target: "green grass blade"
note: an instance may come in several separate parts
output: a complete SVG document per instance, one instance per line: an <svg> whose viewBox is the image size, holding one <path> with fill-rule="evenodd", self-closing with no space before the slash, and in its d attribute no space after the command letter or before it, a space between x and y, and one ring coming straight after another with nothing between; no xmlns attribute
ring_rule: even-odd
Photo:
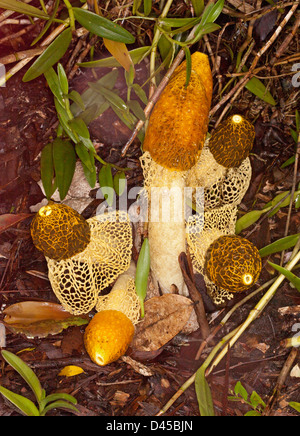
<svg viewBox="0 0 300 436"><path fill-rule="evenodd" d="M109 206L112 206L114 198L114 189L113 178L112 174L111 167L110 165L103 165L99 172L99 181L101 190Z"/></svg>
<svg viewBox="0 0 300 436"><path fill-rule="evenodd" d="M67 50L71 42L72 38L72 32L70 28L68 28L59 35L47 48L38 58L25 74L22 81L26 82L30 81L38 77L43 74L63 57Z"/></svg>
<svg viewBox="0 0 300 436"><path fill-rule="evenodd" d="M300 278L298 277L290 271L278 265L268 261L269 264L276 270L281 274L282 274L293 284L296 289L300 292Z"/></svg>
<svg viewBox="0 0 300 436"><path fill-rule="evenodd" d="M237 220L236 224L235 233L237 234L241 233L241 231L249 227L253 224L258 221L258 220L261 216L262 215L267 212L271 209L271 206L267 208L262 210L254 210L247 213Z"/></svg>
<svg viewBox="0 0 300 436"><path fill-rule="evenodd" d="M72 181L75 170L76 160L76 154L73 145L68 141L64 141L60 138L56 138L53 143L53 159L55 171L56 180L58 189L60 194L60 199L63 200L66 196Z"/></svg>
<svg viewBox="0 0 300 436"><path fill-rule="evenodd" d="M1 8L13 11L38 18L44 19L48 19L50 17L45 12L37 8L17 0L0 0L0 8Z"/></svg>
<svg viewBox="0 0 300 436"><path fill-rule="evenodd" d="M211 393L210 388L206 379L205 374L205 368L200 367L196 373L195 382L195 389L198 401L199 409L201 416L214 416L214 410L212 397Z"/></svg>
<svg viewBox="0 0 300 436"><path fill-rule="evenodd" d="M0 387L0 393L16 407L20 410L23 415L30 416L40 416L39 410L37 408L33 402L25 397L17 394L1 386Z"/></svg>
<svg viewBox="0 0 300 436"><path fill-rule="evenodd" d="M113 56L94 61L92 61L80 63L78 65L82 67L92 68L103 67L111 68L120 67L119 63ZM132 61L135 64L139 63L150 50L152 48L149 46L145 46L129 51Z"/></svg>
<svg viewBox="0 0 300 436"><path fill-rule="evenodd" d="M95 35L115 41L122 42L126 44L130 44L135 42L135 37L128 32L127 30L105 18L98 15L92 12L80 9L75 7L73 9L76 20L84 27L89 31Z"/></svg>
<svg viewBox="0 0 300 436"><path fill-rule="evenodd" d="M146 296L147 290L148 279L150 268L150 249L149 242L146 237L141 248L137 264L136 275L135 279L136 291L140 301L141 307L141 317L144 318L144 300Z"/></svg>
<svg viewBox="0 0 300 436"><path fill-rule="evenodd" d="M272 243L260 249L259 252L261 257L265 257L269 255L274 253L283 251L295 246L300 236L300 232L299 234L292 235L279 239Z"/></svg>
<svg viewBox="0 0 300 436"><path fill-rule="evenodd" d="M59 400L49 404L49 405L44 408L42 413L41 416L43 416L49 411L53 409L60 408L64 408L69 409L73 411L78 412L78 409L72 404L62 400L60 402Z"/></svg>
<svg viewBox="0 0 300 436"><path fill-rule="evenodd" d="M2 356L10 366L20 374L20 375L26 382L29 385L36 397L38 402L43 399L43 391L39 380L35 374L32 370L24 361L14 354L6 350L2 350Z"/></svg>
<svg viewBox="0 0 300 436"><path fill-rule="evenodd" d="M41 166L41 178L45 193L48 200L50 199L53 194L54 190L53 183L54 176L53 153L53 145L52 143L48 143L43 149L41 153L40 168Z"/></svg>
<svg viewBox="0 0 300 436"><path fill-rule="evenodd" d="M271 94L267 89L263 83L258 78L254 77L252 77L246 84L245 86L247 90L251 92L256 96L267 103L273 106L276 106L276 102Z"/></svg>

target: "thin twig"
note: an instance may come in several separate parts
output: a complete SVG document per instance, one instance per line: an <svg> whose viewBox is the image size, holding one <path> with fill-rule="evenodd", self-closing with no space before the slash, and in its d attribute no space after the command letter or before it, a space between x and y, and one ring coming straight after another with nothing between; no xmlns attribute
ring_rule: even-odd
<svg viewBox="0 0 300 436"><path fill-rule="evenodd" d="M260 59L263 55L271 46L277 38L287 23L291 18L299 5L299 1L293 5L289 12L288 12L275 31L272 36L267 42L259 51L256 55L249 70L246 74L232 89L227 95L223 97L221 101L210 111L210 116L214 115L226 102L230 99L229 103L227 104L216 123L215 128L220 123L233 102L244 88L246 84L251 78L253 75L253 71Z"/></svg>
<svg viewBox="0 0 300 436"><path fill-rule="evenodd" d="M294 195L296 190L296 186L298 173L298 165L300 150L300 134L299 132L295 157L294 170L292 187L288 213L287 218L284 236L288 235L291 216L293 203L294 203ZM284 260L285 250L283 250L281 254L281 260L280 265L282 265Z"/></svg>
<svg viewBox="0 0 300 436"><path fill-rule="evenodd" d="M272 394L269 398L267 404L267 406L263 412L263 416L269 416L271 412L272 408L275 403L275 402L278 397L287 377L289 374L292 366L298 354L298 350L297 348L293 348L289 354L289 355L281 371L279 376L275 387Z"/></svg>

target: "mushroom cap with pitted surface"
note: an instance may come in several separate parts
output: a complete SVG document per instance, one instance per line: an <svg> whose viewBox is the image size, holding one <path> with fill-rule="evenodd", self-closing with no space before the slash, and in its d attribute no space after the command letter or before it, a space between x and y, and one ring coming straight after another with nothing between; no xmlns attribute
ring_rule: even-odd
<svg viewBox="0 0 300 436"><path fill-rule="evenodd" d="M205 266L205 271L209 279L218 286L231 292L241 292L251 287L257 280L260 274L262 265L260 256L258 250L253 243L246 239L236 235L226 235L218 238L212 243L206 253Z"/></svg>

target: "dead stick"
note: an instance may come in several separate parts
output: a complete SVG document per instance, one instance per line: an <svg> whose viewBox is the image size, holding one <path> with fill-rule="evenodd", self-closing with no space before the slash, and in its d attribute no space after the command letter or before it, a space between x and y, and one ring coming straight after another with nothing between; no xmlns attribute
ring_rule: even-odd
<svg viewBox="0 0 300 436"><path fill-rule="evenodd" d="M272 408L275 403L275 402L278 397L287 377L296 358L298 353L298 349L297 348L293 348L290 353L281 371L279 376L275 387L271 396L268 401L267 406L263 413L264 417L270 415L271 411Z"/></svg>
<svg viewBox="0 0 300 436"><path fill-rule="evenodd" d="M235 99L240 93L246 84L251 78L253 76L253 72L258 62L262 56L270 47L277 38L281 32L284 27L290 19L299 5L299 0L289 11L281 22L276 30L272 36L256 55L250 68L247 73L227 95L223 97L221 101L210 111L210 117L214 114L231 98ZM231 105L232 99L224 109L215 126L216 128L220 122Z"/></svg>
<svg viewBox="0 0 300 436"><path fill-rule="evenodd" d="M200 328L203 339L206 339L210 334L210 328L207 320L204 306L201 294L198 291L193 280L193 272L191 275L191 271L186 253L182 252L179 256L179 263L184 279L189 291L189 295L195 304L195 310L197 318L198 323Z"/></svg>

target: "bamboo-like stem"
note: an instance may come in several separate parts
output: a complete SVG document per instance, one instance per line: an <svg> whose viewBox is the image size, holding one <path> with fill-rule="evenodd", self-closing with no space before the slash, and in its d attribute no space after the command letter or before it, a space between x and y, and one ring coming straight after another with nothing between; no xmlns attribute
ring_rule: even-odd
<svg viewBox="0 0 300 436"><path fill-rule="evenodd" d="M215 346L201 366L179 389L172 397L156 415L156 416L160 416L163 415L186 390L188 388L194 383L196 376L198 371L202 370L206 370L206 369L209 365L218 351L235 333L238 329L239 327L230 332L225 336L224 336L220 342Z"/></svg>
<svg viewBox="0 0 300 436"><path fill-rule="evenodd" d="M150 57L150 76L152 76L151 82L150 85L149 97L151 98L152 95L156 86L156 81L154 73L155 71L155 61L158 43L161 36L161 31L157 28L156 28L153 39ZM167 15L172 4L173 0L168 0L159 18L165 18Z"/></svg>

